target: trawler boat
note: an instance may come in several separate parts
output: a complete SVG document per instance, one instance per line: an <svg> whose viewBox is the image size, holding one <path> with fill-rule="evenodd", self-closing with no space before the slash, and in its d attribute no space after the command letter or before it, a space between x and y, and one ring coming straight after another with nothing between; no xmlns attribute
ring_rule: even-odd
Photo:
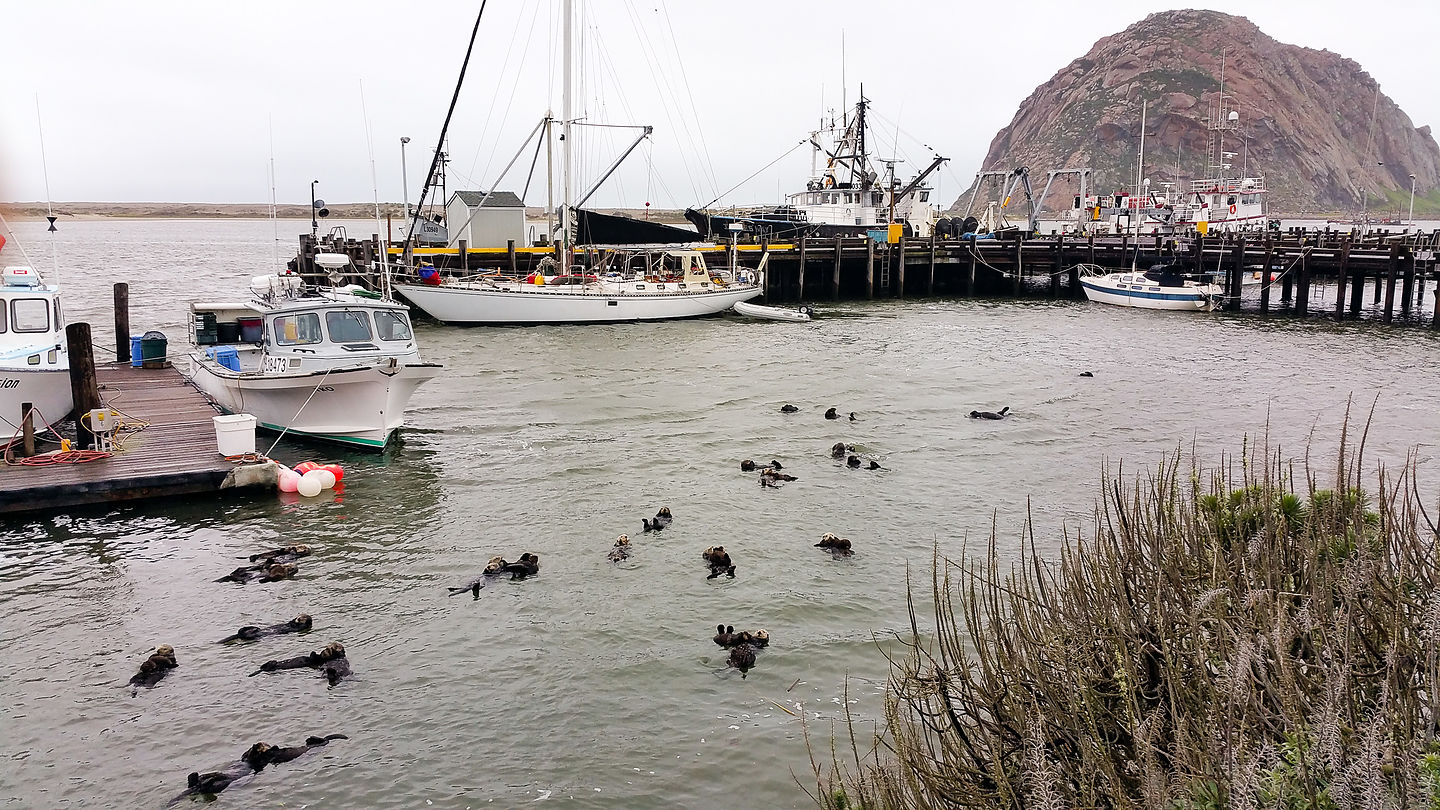
<svg viewBox="0 0 1440 810"><path fill-rule="evenodd" d="M28 266L6 266L0 284L0 419L12 426L21 425L23 403L30 403L40 414L32 422L38 429L66 418L73 406L68 358L58 285L47 285L36 270ZM2 445L11 436L3 436L0 440Z"/></svg>
<svg viewBox="0 0 1440 810"><path fill-rule="evenodd" d="M894 173L895 161L887 161L884 176L872 166L867 150L868 128L866 118L869 100L864 98L863 93L850 119L812 134L812 175L804 191L790 194L782 205L763 208L714 212L687 208L684 215L706 239L726 241L734 230L784 241L808 237L865 236L868 231L899 222L906 236L929 237L936 221L936 210L930 201L931 188L923 184L927 177L948 160L939 156L903 188ZM821 135L829 133L834 145L822 144ZM818 156L825 155L823 170L818 165Z"/></svg>
<svg viewBox="0 0 1440 810"><path fill-rule="evenodd" d="M1154 265L1150 270L1104 273L1093 267L1082 268L1081 285L1090 301L1122 306L1150 309L1212 311L1223 299L1223 291L1220 285L1187 279L1171 265Z"/></svg>
<svg viewBox="0 0 1440 810"><path fill-rule="evenodd" d="M760 295L768 253L754 271L743 269L711 272L699 250L662 247L605 251L594 266L577 273L535 274L524 280L500 276L482 276L450 280L431 275L432 284L396 284L394 289L430 316L446 323L480 325L529 325L563 323L605 323L664 320L714 315Z"/></svg>
<svg viewBox="0 0 1440 810"><path fill-rule="evenodd" d="M192 303L191 379L222 411L253 414L262 429L373 450L382 450L403 423L405 407L417 387L440 374L441 365L422 362L405 306L355 286L338 289L306 286L298 275L271 275L252 278L253 299L245 303ZM319 253L314 262L334 271L349 264L348 256Z"/></svg>

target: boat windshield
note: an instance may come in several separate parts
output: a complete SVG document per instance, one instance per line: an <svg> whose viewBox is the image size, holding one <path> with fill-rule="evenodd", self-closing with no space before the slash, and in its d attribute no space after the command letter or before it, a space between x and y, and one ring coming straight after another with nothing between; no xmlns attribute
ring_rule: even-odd
<svg viewBox="0 0 1440 810"><path fill-rule="evenodd" d="M411 328L404 313L387 311L375 311L373 315L378 336L381 340L392 341L406 341L412 338Z"/></svg>
<svg viewBox="0 0 1440 810"><path fill-rule="evenodd" d="M50 330L50 305L48 299L38 298L15 299L11 303L12 327L15 332L45 332Z"/></svg>
<svg viewBox="0 0 1440 810"><path fill-rule="evenodd" d="M331 341L335 343L342 343L363 342L371 340L371 332L369 320L365 311L346 311L331 311L326 313L326 322Z"/></svg>
<svg viewBox="0 0 1440 810"><path fill-rule="evenodd" d="M316 313L311 312L292 315L275 316L272 325L273 332L279 345L303 345L323 342L319 318Z"/></svg>

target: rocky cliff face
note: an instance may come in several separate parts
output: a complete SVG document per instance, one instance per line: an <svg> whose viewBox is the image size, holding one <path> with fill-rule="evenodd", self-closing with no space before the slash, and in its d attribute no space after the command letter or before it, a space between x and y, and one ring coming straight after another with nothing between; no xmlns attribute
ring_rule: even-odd
<svg viewBox="0 0 1440 810"><path fill-rule="evenodd" d="M1402 211L1410 195L1410 174L1416 174L1421 191L1440 187L1440 150L1427 125L1418 128L1358 64L1337 54L1279 43L1244 18L1211 11L1183 10L1155 13L1119 33L1102 39L1037 89L1021 105L1011 123L993 138L984 168L1002 170L1025 164L1042 184L1046 170L1088 166L1094 169L1100 193L1134 185L1143 101L1147 103L1144 175L1158 191L1159 183L1213 176L1214 151L1230 152L1228 177L1264 175L1270 187L1270 212L1339 211ZM1206 123L1220 105L1222 54L1227 108L1238 113L1237 129L1225 134L1223 150L1216 150Z"/></svg>

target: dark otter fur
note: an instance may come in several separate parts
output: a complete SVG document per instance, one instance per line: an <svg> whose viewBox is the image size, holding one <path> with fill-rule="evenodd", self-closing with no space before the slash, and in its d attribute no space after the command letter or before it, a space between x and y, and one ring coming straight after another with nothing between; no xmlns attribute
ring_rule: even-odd
<svg viewBox="0 0 1440 810"><path fill-rule="evenodd" d="M824 418L828 420L835 420L840 418L836 408L830 407L824 414Z"/></svg>
<svg viewBox="0 0 1440 810"><path fill-rule="evenodd" d="M335 686L342 680L353 673L347 658L339 657L326 662L319 667L321 673L331 687Z"/></svg>
<svg viewBox="0 0 1440 810"><path fill-rule="evenodd" d="M522 554L518 561L502 567L501 572L510 573L512 580L524 579L529 576L538 574L539 568L538 555L526 552Z"/></svg>
<svg viewBox="0 0 1440 810"><path fill-rule="evenodd" d="M271 746L263 742L255 744L243 754L240 759L223 770L203 773L194 772L187 775L187 789L169 803L172 805L184 799L198 796L212 798L240 779L261 771L269 765L292 761L312 749L323 746L332 740L349 739L345 734L332 734L323 737L317 736L308 737L303 745L288 747Z"/></svg>
<svg viewBox="0 0 1440 810"><path fill-rule="evenodd" d="M216 643L228 643L236 641L253 641L263 637L288 633L309 631L312 627L312 618L307 614L300 614L288 621L266 627L250 626L241 627L237 632Z"/></svg>
<svg viewBox="0 0 1440 810"><path fill-rule="evenodd" d="M819 543L815 544L816 547L830 550L836 557L849 556L853 554L851 541L845 538L838 537L832 533L826 533Z"/></svg>
<svg viewBox="0 0 1440 810"><path fill-rule="evenodd" d="M845 458L847 452L853 450L853 447L848 446L842 442L837 442L831 449L831 454L832 458L841 459Z"/></svg>
<svg viewBox="0 0 1440 810"><path fill-rule="evenodd" d="M758 650L767 646L769 638L768 631L762 629L753 632L747 631L733 632L733 628L726 628L731 631L724 647L732 647L743 645L748 645Z"/></svg>
<svg viewBox="0 0 1440 810"><path fill-rule="evenodd" d="M452 596L468 591L478 598L480 590L487 586L491 580L509 572L512 579L521 579L533 573L538 573L538 558L526 552L516 563L510 563L500 556L492 557L480 576L461 586L446 588Z"/></svg>
<svg viewBox="0 0 1440 810"><path fill-rule="evenodd" d="M735 566L723 546L715 546L705 550L702 554L710 568L710 573L707 579L715 579L723 573L732 579L735 575Z"/></svg>
<svg viewBox="0 0 1440 810"><path fill-rule="evenodd" d="M783 465L777 460L772 459L770 462L769 467L775 470L783 470Z"/></svg>
<svg viewBox="0 0 1440 810"><path fill-rule="evenodd" d="M270 562L291 562L295 560L312 554L313 550L309 545L297 544L274 549L250 555L248 559L253 563L262 560Z"/></svg>
<svg viewBox="0 0 1440 810"><path fill-rule="evenodd" d="M742 678L756 664L756 653L755 648L748 644L741 644L731 648L727 662L727 666L737 669L742 672Z"/></svg>
<svg viewBox="0 0 1440 810"><path fill-rule="evenodd" d="M869 463L867 468L870 470L876 470L883 469L879 463L872 459Z"/></svg>
<svg viewBox="0 0 1440 810"><path fill-rule="evenodd" d="M851 468L859 468L861 465L861 461L858 456L852 455L847 458L847 466Z"/></svg>
<svg viewBox="0 0 1440 810"><path fill-rule="evenodd" d="M628 535L620 535L611 549L608 555L608 559L613 562L620 562L629 558L631 552L630 547L630 540Z"/></svg>
<svg viewBox="0 0 1440 810"><path fill-rule="evenodd" d="M1093 372L1085 371L1086 372L1081 372L1079 376L1084 377L1092 377L1094 376Z"/></svg>
<svg viewBox="0 0 1440 810"><path fill-rule="evenodd" d="M799 408L791 404L787 403L780 408L781 412L786 413L793 413L798 412Z"/></svg>
<svg viewBox="0 0 1440 810"><path fill-rule="evenodd" d="M730 645L730 640L734 632L733 626L728 627L722 624L717 626L717 632L713 639L715 643L723 648L728 648Z"/></svg>
<svg viewBox="0 0 1440 810"><path fill-rule="evenodd" d="M128 681L132 686L151 688L160 682L170 670L178 667L173 647L169 645L160 645L141 665L138 672Z"/></svg>
<svg viewBox="0 0 1440 810"><path fill-rule="evenodd" d="M794 476L779 472L777 468L767 467L761 471L760 476L761 486L773 486L778 482L791 482L799 479Z"/></svg>
<svg viewBox="0 0 1440 810"><path fill-rule="evenodd" d="M242 760L258 772L270 765L292 761L314 748L325 746L333 740L349 738L344 734L333 734L322 737L318 736L309 736L303 745L286 747L272 746L262 742L254 745L242 755Z"/></svg>
<svg viewBox="0 0 1440 810"><path fill-rule="evenodd" d="M858 420L857 416L855 412L849 412L849 421L853 422Z"/></svg>
<svg viewBox="0 0 1440 810"><path fill-rule="evenodd" d="M642 519L643 530L647 532L662 530L670 525L673 521L670 511L668 507L661 507L653 520L646 519Z"/></svg>
<svg viewBox="0 0 1440 810"><path fill-rule="evenodd" d="M1000 420L1005 418L1010 408L1007 406L998 412L980 411L973 410L969 413L969 417L973 418L993 420Z"/></svg>
<svg viewBox="0 0 1440 810"><path fill-rule="evenodd" d="M239 567L226 576L217 579L216 582L235 582L241 584L273 582L291 578L298 572L298 566L288 563L278 563L268 559L256 565Z"/></svg>
<svg viewBox="0 0 1440 810"><path fill-rule="evenodd" d="M309 667L318 668L333 660L346 657L346 651L342 644L335 641L318 650L304 655L282 660L271 660L261 664L256 672L250 673L251 678L263 672L271 672Z"/></svg>
<svg viewBox="0 0 1440 810"><path fill-rule="evenodd" d="M741 461L740 468L742 472L747 472L754 471L757 466L753 460L746 459Z"/></svg>

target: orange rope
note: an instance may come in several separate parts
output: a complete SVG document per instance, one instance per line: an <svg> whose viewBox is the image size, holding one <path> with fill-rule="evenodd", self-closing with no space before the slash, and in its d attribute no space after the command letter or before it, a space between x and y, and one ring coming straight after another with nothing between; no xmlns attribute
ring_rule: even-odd
<svg viewBox="0 0 1440 810"><path fill-rule="evenodd" d="M57 464L77 464L95 461L111 457L112 453L103 451L87 450L74 450L57 452L17 459L11 459L7 450L5 461L9 464L21 466L43 466Z"/></svg>

